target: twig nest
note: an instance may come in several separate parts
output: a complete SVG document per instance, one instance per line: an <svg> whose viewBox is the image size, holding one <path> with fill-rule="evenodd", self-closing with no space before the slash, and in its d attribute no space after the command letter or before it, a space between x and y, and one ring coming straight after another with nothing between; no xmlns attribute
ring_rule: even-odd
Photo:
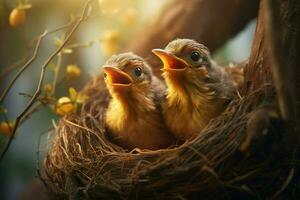
<svg viewBox="0 0 300 200"><path fill-rule="evenodd" d="M266 179L272 186L263 181L256 182L260 176L266 177L272 175L286 175L287 171L278 170L268 171L272 159L262 162L260 157L252 157L250 152L244 153L238 150L245 139L247 131L247 122L257 108L261 108L262 103L273 102L274 96L271 88L265 88L257 91L241 99L237 99L231 103L222 115L212 120L204 130L199 130L199 136L192 141L188 141L177 147L155 151L142 151L137 149L129 152L115 145L109 141L109 135L106 131L104 122L105 112L110 98L101 76L88 84L82 93L90 97L75 114L68 115L61 119L58 125L53 143L47 154L44 165L47 186L49 191L55 198L60 199L74 198L79 199L180 199L187 198L191 199L200 195L208 199L231 197L250 197L257 192L261 192L266 196L273 194L281 185L283 179Z"/></svg>

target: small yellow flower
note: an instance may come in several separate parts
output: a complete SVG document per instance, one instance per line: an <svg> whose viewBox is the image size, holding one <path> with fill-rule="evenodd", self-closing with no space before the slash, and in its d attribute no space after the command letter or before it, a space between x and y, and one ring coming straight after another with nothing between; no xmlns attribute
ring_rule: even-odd
<svg viewBox="0 0 300 200"><path fill-rule="evenodd" d="M70 79L68 80L79 77L81 75L81 71L79 67L76 65L68 65L66 68L67 79Z"/></svg>
<svg viewBox="0 0 300 200"><path fill-rule="evenodd" d="M0 133L1 133L6 136L9 137L10 137L12 133L11 131L13 130L13 125L14 127L13 123L1 122L0 125Z"/></svg>
<svg viewBox="0 0 300 200"><path fill-rule="evenodd" d="M9 25L13 27L19 26L24 24L26 19L26 13L24 9L18 8L14 8L11 12L9 16Z"/></svg>
<svg viewBox="0 0 300 200"><path fill-rule="evenodd" d="M69 113L73 112L74 108L75 108L70 98L68 97L62 97L58 99L55 109L55 111L58 115L63 116Z"/></svg>
<svg viewBox="0 0 300 200"><path fill-rule="evenodd" d="M115 53L119 50L120 38L121 40L120 36L121 36L119 31L115 30L106 30L103 35L102 48L104 53L108 55L110 55Z"/></svg>

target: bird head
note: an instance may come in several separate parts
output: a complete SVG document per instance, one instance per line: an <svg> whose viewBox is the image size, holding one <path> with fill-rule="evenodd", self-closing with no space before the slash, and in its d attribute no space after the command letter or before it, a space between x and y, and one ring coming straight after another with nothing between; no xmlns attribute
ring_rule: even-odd
<svg viewBox="0 0 300 200"><path fill-rule="evenodd" d="M152 77L152 73L151 69L145 61L140 57L132 53L121 53L123 54L114 55L110 58L107 61L103 67L104 72L104 76L105 82L110 93L113 98L116 98L122 102L129 102L135 99L141 98L147 94L150 88L151 79Z"/></svg>
<svg viewBox="0 0 300 200"><path fill-rule="evenodd" d="M211 70L212 62L210 57L210 53L207 47L193 40L187 39L176 39L168 44L165 49L153 49L152 52L158 56L161 60L163 64L163 75L165 79L169 89L173 89L177 91L181 91L184 93L188 92L194 89L198 90L202 88L205 83L209 82L210 75L209 74Z"/></svg>

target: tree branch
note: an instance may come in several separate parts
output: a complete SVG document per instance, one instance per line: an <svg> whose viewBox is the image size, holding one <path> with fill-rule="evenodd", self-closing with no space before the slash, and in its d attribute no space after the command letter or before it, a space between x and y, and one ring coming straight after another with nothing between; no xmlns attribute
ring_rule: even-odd
<svg viewBox="0 0 300 200"><path fill-rule="evenodd" d="M33 55L21 68L16 74L5 89L0 98L0 105L2 105L4 100L11 88L15 82L19 77L28 67L36 58L39 50L42 39L49 33L46 30L44 33L40 35L36 44L35 49Z"/></svg>
<svg viewBox="0 0 300 200"><path fill-rule="evenodd" d="M93 0L88 0L85 4L81 17L77 20L75 24L71 30L68 34L63 42L60 46L60 47L56 49L56 51L52 53L42 66L42 70L41 71L37 89L36 90L33 96L28 103L24 109L21 113L17 118L11 135L8 142L4 148L3 152L1 153L0 160L2 160L8 149L13 139L18 128L19 123L34 104L39 96L41 92L42 87L44 80L46 69L49 64L53 59L64 47L78 28L81 23L85 20L86 20L88 8L90 4ZM45 37L45 35L47 32L46 30L41 36L41 38Z"/></svg>

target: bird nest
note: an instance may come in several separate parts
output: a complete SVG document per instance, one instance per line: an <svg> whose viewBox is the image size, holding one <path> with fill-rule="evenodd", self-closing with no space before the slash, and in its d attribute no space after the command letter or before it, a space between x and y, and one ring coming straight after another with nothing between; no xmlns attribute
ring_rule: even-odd
<svg viewBox="0 0 300 200"><path fill-rule="evenodd" d="M277 121L274 98L275 95L271 86L265 86L246 96L232 101L224 113L210 122L204 130L199 130L198 137L181 145L155 151L146 151L135 149L129 152L110 142L104 121L105 113L110 98L102 78L98 77L88 83L82 93L90 97L79 109L76 114L68 115L61 119L56 129L56 134L50 149L46 156L44 165L46 185L50 195L57 199L186 199L190 199L202 197L208 199L231 197L258 197L273 197L283 186L284 182L291 172L289 167L281 168L276 166L286 163L279 161L284 159L268 152L275 151L273 147L279 136L278 131L281 126L279 122L277 127L270 129L270 120ZM269 134L254 135L250 136L252 131L259 132L267 130ZM256 126L257 118L263 118L265 123L261 126Z"/></svg>

